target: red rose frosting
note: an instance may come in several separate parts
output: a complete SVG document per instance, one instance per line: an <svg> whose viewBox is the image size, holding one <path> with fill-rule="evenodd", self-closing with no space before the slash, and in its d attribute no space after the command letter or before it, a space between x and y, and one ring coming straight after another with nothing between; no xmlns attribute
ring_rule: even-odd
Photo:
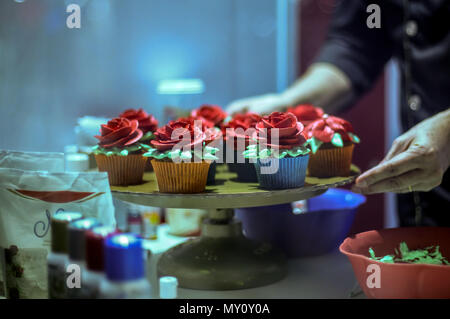
<svg viewBox="0 0 450 319"><path fill-rule="evenodd" d="M176 144L181 145L184 147L189 147L192 149L197 145L202 143L207 139L205 132L203 132L201 127L195 126L193 120L187 119L182 119L169 122L168 124L163 127L159 128L155 133L155 139L150 142L152 146L156 148L159 151L164 151L171 150ZM173 137L172 135L176 129L177 131Z"/></svg>
<svg viewBox="0 0 450 319"><path fill-rule="evenodd" d="M258 114L249 112L250 113L242 114L237 114L233 117L231 121L224 125L225 128L242 128L245 130L249 128L255 127L257 123L261 120L262 117Z"/></svg>
<svg viewBox="0 0 450 319"><path fill-rule="evenodd" d="M256 125L262 118L259 114L249 112L245 114L236 114L230 122L223 126L223 134L227 134L225 139L234 139L235 149L238 144L238 139L245 139L245 147L247 147L252 134L249 135L244 132L239 132L240 130L235 129L241 129L245 131L252 128L255 129ZM230 128L234 130L227 130L225 129Z"/></svg>
<svg viewBox="0 0 450 319"><path fill-rule="evenodd" d="M306 141L306 140L302 133L304 128L303 124L299 122L294 114L287 112L284 113L280 112L274 112L268 116L263 117L256 125L257 133L257 137L260 139L266 140L268 147L279 149L291 149L303 145ZM279 136L279 140L277 144L274 144L274 140L273 143L271 137L273 133L272 129L278 129Z"/></svg>
<svg viewBox="0 0 450 319"><path fill-rule="evenodd" d="M148 132L152 132L156 131L158 125L158 121L152 116L154 115L150 115L142 109L135 110L133 109L128 109L121 113L120 116L128 119L129 120L137 120L139 123L139 128L144 134Z"/></svg>
<svg viewBox="0 0 450 319"><path fill-rule="evenodd" d="M325 143L330 143L335 133L339 133L341 136L343 141L352 141L348 133L354 133L354 130L351 124L347 121L341 118L333 116L329 116L329 117L317 120L308 125L305 130L307 135L308 139L314 137Z"/></svg>
<svg viewBox="0 0 450 319"><path fill-rule="evenodd" d="M191 114L194 118L203 118L210 122L214 123L215 126L220 126L221 124L227 116L227 114L223 111L221 107L216 105L203 105L199 107L199 108L192 111Z"/></svg>
<svg viewBox="0 0 450 319"><path fill-rule="evenodd" d="M204 131L209 128L213 128L215 125L214 123L201 117L187 116L189 117L182 117L177 120L186 121L193 121L197 120L202 122L202 130Z"/></svg>
<svg viewBox="0 0 450 319"><path fill-rule="evenodd" d="M101 136L95 136L99 141L99 146L104 148L123 147L131 145L139 140L143 135L143 133L138 127L139 124L137 120L129 120L125 118L115 118L102 125L100 130Z"/></svg>
<svg viewBox="0 0 450 319"><path fill-rule="evenodd" d="M314 121L323 117L324 113L323 109L314 106L309 104L304 104L302 105L297 105L299 106L289 108L288 111L289 112L293 113L297 118L297 120L301 122L305 127Z"/></svg>

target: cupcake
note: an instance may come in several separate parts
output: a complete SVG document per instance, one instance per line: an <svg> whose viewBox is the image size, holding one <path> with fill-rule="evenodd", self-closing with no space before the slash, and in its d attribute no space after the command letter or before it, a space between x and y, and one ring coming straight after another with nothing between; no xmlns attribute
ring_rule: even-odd
<svg viewBox="0 0 450 319"><path fill-rule="evenodd" d="M224 123L228 116L226 112L218 105L205 104L199 107L191 112L191 117L202 121L204 126L210 127L214 127L218 130L223 130ZM213 161L210 166L207 183L208 185L215 184L215 175L216 171L217 161ZM219 159L224 159L225 155L223 141L222 139L214 141L214 147L219 148L219 150L216 155ZM224 161L220 161L221 164Z"/></svg>
<svg viewBox="0 0 450 319"><path fill-rule="evenodd" d="M237 173L237 180L244 182L258 182L255 167L247 158L243 157L243 153L249 145L250 140L254 134L256 124L261 120L261 116L255 113L250 112L245 114L237 114L224 126L226 147L233 156L232 161L227 163L229 171Z"/></svg>
<svg viewBox="0 0 450 319"><path fill-rule="evenodd" d="M155 139L151 140L148 152L143 155L152 158L151 162L155 172L160 193L196 193L203 192L205 189L209 167L211 162L217 159L214 155L217 149L207 145L211 142L217 137L216 130L208 128L204 130L201 125L196 125L195 120L191 118L172 121L163 127L159 128L155 133Z"/></svg>
<svg viewBox="0 0 450 319"><path fill-rule="evenodd" d="M125 118L114 118L106 124L101 125L100 136L95 136L99 141L98 145L94 148L94 153L99 171L104 171L108 172L109 181L112 186L121 186L137 184L141 183L147 159L142 156L144 149L139 141L143 137L143 132L138 128L139 124L137 120L129 120Z"/></svg>
<svg viewBox="0 0 450 319"><path fill-rule="evenodd" d="M326 116L322 119L316 120L307 126L305 130L308 139L308 143L312 151L308 167L308 176L319 177L349 176L352 160L354 145L360 142L359 138L355 134L352 125L347 121L341 118L333 116Z"/></svg>
<svg viewBox="0 0 450 319"><path fill-rule="evenodd" d="M296 105L298 106L288 108L288 112L292 113L296 116L298 121L302 123L305 127L314 121L323 117L324 113L323 109L314 106L309 104L304 104L300 105Z"/></svg>
<svg viewBox="0 0 450 319"><path fill-rule="evenodd" d="M123 112L118 116L126 118L129 120L137 120L139 124L138 127L143 133L143 135L139 141L144 144L149 144L154 137L154 133L158 127L158 122L154 116L149 114L141 108L137 110L133 109L128 109ZM152 171L151 161L147 161L146 166L146 171Z"/></svg>
<svg viewBox="0 0 450 319"><path fill-rule="evenodd" d="M244 153L245 157L256 161L255 167L260 187L266 189L285 189L302 187L304 184L309 155L310 150L304 145L306 140L303 134L304 125L298 122L294 114L287 112L274 112L268 116L263 117L256 125L255 138L259 144L250 143L247 149Z"/></svg>

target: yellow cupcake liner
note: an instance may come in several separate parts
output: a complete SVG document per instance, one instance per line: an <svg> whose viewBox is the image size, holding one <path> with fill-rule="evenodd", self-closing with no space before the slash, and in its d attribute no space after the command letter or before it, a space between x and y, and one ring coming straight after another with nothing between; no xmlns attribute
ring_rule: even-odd
<svg viewBox="0 0 450 319"><path fill-rule="evenodd" d="M310 153L310 157L308 165L308 175L310 176L322 178L340 176L345 177L350 175L350 171L354 146L354 144L350 144L341 148L338 147L324 148L319 149L315 154Z"/></svg>
<svg viewBox="0 0 450 319"><path fill-rule="evenodd" d="M111 186L122 186L140 184L143 180L143 176L148 158L144 157L139 154L134 154L125 156L113 155L107 156L103 154L97 154L95 157L99 171L103 171L108 172L109 182Z"/></svg>
<svg viewBox="0 0 450 319"><path fill-rule="evenodd" d="M159 189L160 192L169 193L199 193L205 190L210 162L204 162L176 163L169 161L162 161L154 159L151 161L156 177Z"/></svg>

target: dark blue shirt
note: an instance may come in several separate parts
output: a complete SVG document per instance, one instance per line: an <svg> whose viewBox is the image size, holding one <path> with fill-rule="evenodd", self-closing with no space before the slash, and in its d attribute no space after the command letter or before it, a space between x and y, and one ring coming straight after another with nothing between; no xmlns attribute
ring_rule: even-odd
<svg viewBox="0 0 450 319"><path fill-rule="evenodd" d="M372 87L389 59L396 58L401 68L402 78L402 97L401 118L405 130L420 121L450 107L450 0L385 0L381 1L365 0L336 0L336 6L326 42L319 55L317 62L328 62L337 66L348 76L352 83L354 99L358 97ZM381 28L369 28L366 21L372 12L367 12L367 7L373 3L379 5L381 16Z"/></svg>

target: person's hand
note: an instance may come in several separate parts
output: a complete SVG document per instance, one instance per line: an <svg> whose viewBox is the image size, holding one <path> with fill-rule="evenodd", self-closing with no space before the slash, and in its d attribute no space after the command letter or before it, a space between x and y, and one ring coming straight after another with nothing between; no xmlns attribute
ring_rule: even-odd
<svg viewBox="0 0 450 319"><path fill-rule="evenodd" d="M281 111L289 106L281 94L267 94L258 96L237 100L233 102L227 106L226 111L230 114L252 112L264 115L269 114L274 111Z"/></svg>
<svg viewBox="0 0 450 319"><path fill-rule="evenodd" d="M353 190L365 194L370 194L386 192L405 193L415 191L428 191L440 185L444 174L450 164L450 109L430 118L420 123L396 139L388 153L379 165L365 172L357 178Z"/></svg>

